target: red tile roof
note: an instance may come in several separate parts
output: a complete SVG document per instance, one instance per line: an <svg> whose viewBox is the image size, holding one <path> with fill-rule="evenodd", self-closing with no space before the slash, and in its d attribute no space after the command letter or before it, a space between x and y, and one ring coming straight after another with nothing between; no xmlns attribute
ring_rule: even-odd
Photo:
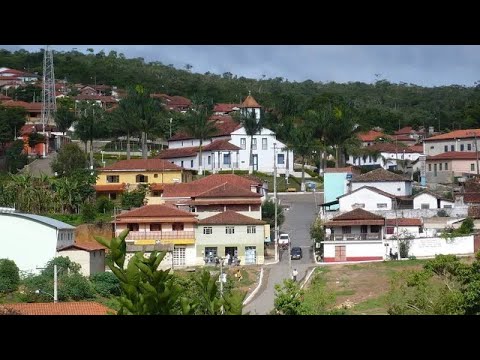
<svg viewBox="0 0 480 360"><path fill-rule="evenodd" d="M115 311L103 305L96 302L60 302L56 303L50 302L52 303L25 303L1 304L0 307L17 311L22 315L106 315L115 313Z"/></svg>
<svg viewBox="0 0 480 360"><path fill-rule="evenodd" d="M197 154L198 150L198 146L194 146L190 147L186 147L178 148L166 149L161 151L158 156L159 159L171 159L176 158L191 157L195 157Z"/></svg>
<svg viewBox="0 0 480 360"><path fill-rule="evenodd" d="M131 170L146 171L154 171L177 170L182 170L182 168L168 161L161 159L132 159L130 160L122 160L115 163L109 166L102 168L101 171L127 171Z"/></svg>
<svg viewBox="0 0 480 360"><path fill-rule="evenodd" d="M96 191L99 192L119 191L124 191L125 189L125 183L121 183L123 184L112 184L98 185L94 185Z"/></svg>
<svg viewBox="0 0 480 360"><path fill-rule="evenodd" d="M456 139L463 138L472 138L473 140L475 132L479 137L480 135L480 129L467 129L463 130L457 130L447 133L438 135L424 139L425 142Z"/></svg>
<svg viewBox="0 0 480 360"><path fill-rule="evenodd" d="M395 135L391 138L398 140L396 141L412 142L416 142L417 140L407 135Z"/></svg>
<svg viewBox="0 0 480 360"><path fill-rule="evenodd" d="M241 149L241 148L231 143L230 143L228 139L218 139L207 145L203 148L204 151L208 151L227 150L236 151Z"/></svg>
<svg viewBox="0 0 480 360"><path fill-rule="evenodd" d="M233 174L214 174L204 177L195 181L197 183L206 183L218 185L228 182L228 183L239 187L243 187L248 189L252 186L262 186L262 182L260 182L247 176L241 176Z"/></svg>
<svg viewBox="0 0 480 360"><path fill-rule="evenodd" d="M362 175L358 175L351 180L353 182L384 182L391 181L395 182L402 181L413 181L408 179L401 175L386 170L382 168L378 168Z"/></svg>
<svg viewBox="0 0 480 360"><path fill-rule="evenodd" d="M8 96L1 94L0 95L0 101L3 101L12 100L12 98Z"/></svg>
<svg viewBox="0 0 480 360"><path fill-rule="evenodd" d="M386 225L389 226L422 226L422 219L418 218L398 218L396 219L386 219Z"/></svg>
<svg viewBox="0 0 480 360"><path fill-rule="evenodd" d="M361 170L359 168L352 166L348 166L350 167L336 168L326 168L324 171L324 173L360 173Z"/></svg>
<svg viewBox="0 0 480 360"><path fill-rule="evenodd" d="M147 205L136 209L122 213L119 215L117 215L117 219L131 218L146 217L173 217L188 218L195 221L196 214L192 213L182 210L180 210L173 206L165 205Z"/></svg>
<svg viewBox="0 0 480 360"><path fill-rule="evenodd" d="M394 132L395 135L408 135L412 133L412 131L414 132L413 128L411 126L407 126L402 128L401 129Z"/></svg>
<svg viewBox="0 0 480 360"><path fill-rule="evenodd" d="M79 238L76 238L74 244L65 246L57 250L59 251L63 251L68 250L74 248L87 251L89 252L91 251L106 250L106 247L105 247L97 242L92 240L87 239L83 239L79 240Z"/></svg>
<svg viewBox="0 0 480 360"><path fill-rule="evenodd" d="M359 208L353 210L340 215L333 218L332 221L347 220L384 220L384 217L375 214Z"/></svg>
<svg viewBox="0 0 480 360"><path fill-rule="evenodd" d="M111 96L93 95L79 95L74 97L74 100L82 101L85 100L96 100L100 101L104 103L117 103L116 99Z"/></svg>
<svg viewBox="0 0 480 360"><path fill-rule="evenodd" d="M243 105L239 104L231 104L221 103L215 105L213 111L215 112L219 112L228 113L234 111L234 108L239 108Z"/></svg>
<svg viewBox="0 0 480 360"><path fill-rule="evenodd" d="M480 203L480 193L464 193L464 203Z"/></svg>
<svg viewBox="0 0 480 360"><path fill-rule="evenodd" d="M230 135L234 131L242 127L235 119L228 115L213 115L210 119L214 124L217 130L215 134L211 137L226 136ZM193 139L193 137L183 132L178 132L168 140L182 140Z"/></svg>
<svg viewBox="0 0 480 360"><path fill-rule="evenodd" d="M411 152L422 153L423 155L424 148L423 150L423 145L421 144L416 144L418 145L413 145L409 147L411 150Z"/></svg>
<svg viewBox="0 0 480 360"><path fill-rule="evenodd" d="M407 153L411 153L416 152L404 144L400 143L395 144L395 143L386 142L384 143L376 143L370 146L363 148L362 149L362 150L369 151L374 151L392 153L403 153L403 152Z"/></svg>
<svg viewBox="0 0 480 360"><path fill-rule="evenodd" d="M391 136L384 134L384 133L373 130L371 130L367 132L358 133L357 136L362 142L372 142L378 138L391 138Z"/></svg>
<svg viewBox="0 0 480 360"><path fill-rule="evenodd" d="M362 189L367 189L371 191L375 192L381 195L388 197L392 199L396 198L396 196L389 193L381 190L374 187L368 186L363 186L351 192L338 197L336 198L341 198L349 195L358 191Z"/></svg>
<svg viewBox="0 0 480 360"><path fill-rule="evenodd" d="M432 156L427 156L427 160L475 160L476 158L476 152L459 152L453 151L455 152L447 152Z"/></svg>
<svg viewBox="0 0 480 360"><path fill-rule="evenodd" d="M247 108L261 108L261 107L254 98L250 95L248 95L242 104L242 107Z"/></svg>
<svg viewBox="0 0 480 360"><path fill-rule="evenodd" d="M194 198L216 198L221 197L219 198L230 197L247 197L258 198L262 197L262 195L251 191L251 190L233 185L227 182L226 183L219 185L204 192L197 194Z"/></svg>
<svg viewBox="0 0 480 360"><path fill-rule="evenodd" d="M199 225L263 225L267 223L261 220L255 219L233 211L227 210L216 215L203 219L199 221Z"/></svg>
<svg viewBox="0 0 480 360"><path fill-rule="evenodd" d="M210 198L212 199L195 198L195 200L185 200L177 202L177 204L196 205L240 205L244 204L257 205L261 205L261 199L256 198L240 199L232 199L226 198L218 199Z"/></svg>

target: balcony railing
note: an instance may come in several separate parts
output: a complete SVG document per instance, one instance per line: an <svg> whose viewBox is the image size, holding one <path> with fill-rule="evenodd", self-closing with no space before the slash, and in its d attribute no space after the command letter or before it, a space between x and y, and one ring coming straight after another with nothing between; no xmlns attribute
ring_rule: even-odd
<svg viewBox="0 0 480 360"><path fill-rule="evenodd" d="M366 240L381 240L381 233L353 233L349 234L331 234L329 240L332 241L344 241L351 240L355 241Z"/></svg>
<svg viewBox="0 0 480 360"><path fill-rule="evenodd" d="M154 240L162 242L169 242L169 240L188 239L195 239L194 231L130 231L127 236L126 240Z"/></svg>

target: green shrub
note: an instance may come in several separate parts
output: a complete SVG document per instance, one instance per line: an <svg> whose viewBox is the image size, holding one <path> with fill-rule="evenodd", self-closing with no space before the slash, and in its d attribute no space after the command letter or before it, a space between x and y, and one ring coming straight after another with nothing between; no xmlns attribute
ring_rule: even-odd
<svg viewBox="0 0 480 360"><path fill-rule="evenodd" d="M19 268L17 266L14 261L7 259L0 259L0 293L8 293L16 291L20 282L19 272Z"/></svg>
<svg viewBox="0 0 480 360"><path fill-rule="evenodd" d="M121 293L120 283L117 277L111 272L103 272L101 273L97 273L90 276L90 279L96 292L102 296L106 297L115 296L119 296Z"/></svg>
<svg viewBox="0 0 480 360"><path fill-rule="evenodd" d="M95 296L94 290L92 285L87 278L79 274L74 274L63 277L62 280L61 285L59 289L59 295L63 299L68 298L76 301L91 298Z"/></svg>
<svg viewBox="0 0 480 360"><path fill-rule="evenodd" d="M96 210L95 206L91 203L88 202L84 204L83 205L81 209L81 217L82 221L86 223L90 223L94 221L96 217Z"/></svg>
<svg viewBox="0 0 480 360"><path fill-rule="evenodd" d="M319 176L318 172L315 171L307 168L305 168L305 173L306 173L312 177L317 177Z"/></svg>
<svg viewBox="0 0 480 360"><path fill-rule="evenodd" d="M448 217L448 212L447 214L446 210L442 209L437 211L437 216L440 217Z"/></svg>
<svg viewBox="0 0 480 360"><path fill-rule="evenodd" d="M114 203L109 198L105 196L100 196L96 201L96 208L98 213L110 213L113 211L114 207Z"/></svg>

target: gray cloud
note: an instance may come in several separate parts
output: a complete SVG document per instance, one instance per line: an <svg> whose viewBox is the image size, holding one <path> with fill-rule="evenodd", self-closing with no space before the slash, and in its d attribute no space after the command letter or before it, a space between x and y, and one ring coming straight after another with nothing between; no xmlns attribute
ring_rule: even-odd
<svg viewBox="0 0 480 360"><path fill-rule="evenodd" d="M282 77L291 81L303 81L309 79L316 81L354 82L358 81L370 83L381 77L395 83L404 82L427 86L438 86L454 84L472 86L476 80L480 80L480 46L451 45L311 45L166 45L60 45L52 47L56 50L64 51L76 48L84 53L88 47L97 51L103 50L107 53L112 50L122 53L127 57L142 57L147 61L159 61L182 68L187 64L191 64L194 72L204 73L208 71L219 74L230 72L236 75L259 79L264 74L268 77ZM13 51L22 48L31 51L43 47L32 45L0 45L0 47Z"/></svg>

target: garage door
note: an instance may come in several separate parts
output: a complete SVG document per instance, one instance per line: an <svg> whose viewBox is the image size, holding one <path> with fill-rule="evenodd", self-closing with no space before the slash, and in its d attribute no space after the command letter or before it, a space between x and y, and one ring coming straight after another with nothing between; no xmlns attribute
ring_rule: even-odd
<svg viewBox="0 0 480 360"><path fill-rule="evenodd" d="M340 246L335 246L335 261L346 261L346 246L344 245Z"/></svg>

